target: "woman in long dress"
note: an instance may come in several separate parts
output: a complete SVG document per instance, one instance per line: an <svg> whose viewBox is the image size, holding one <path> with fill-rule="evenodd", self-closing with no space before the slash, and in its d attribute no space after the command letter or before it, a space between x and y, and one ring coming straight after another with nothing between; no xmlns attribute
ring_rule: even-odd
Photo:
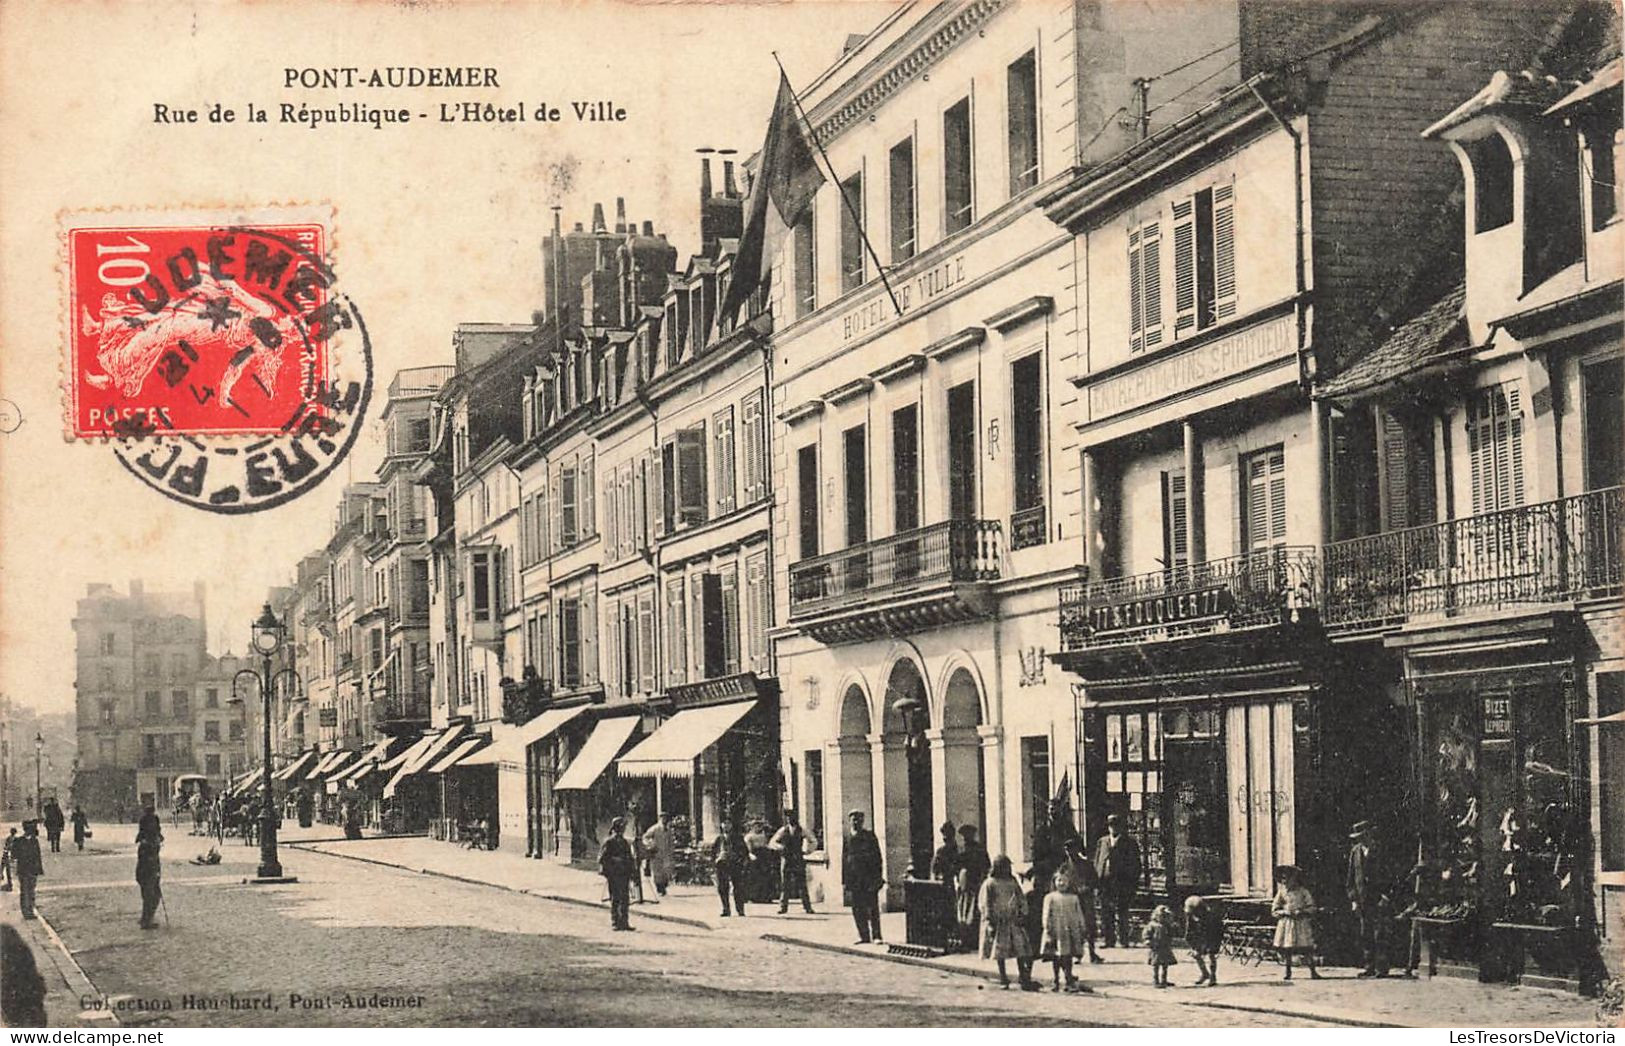
<svg viewBox="0 0 1625 1046"><path fill-rule="evenodd" d="M1009 988L1006 960L1014 958L1017 963L1021 987L1025 990L1038 990L1038 985L1031 979L1032 949L1026 932L1027 906L1025 896L1015 878L1009 857L1002 855L992 862L990 874L980 889L978 903L984 926L982 956L995 959L1002 985Z"/></svg>
<svg viewBox="0 0 1625 1046"><path fill-rule="evenodd" d="M1317 910L1313 896L1303 884L1301 872L1293 866L1283 865L1276 870L1277 890L1272 903L1272 913L1277 920L1273 943L1274 947L1281 955L1285 964L1284 980L1291 980L1293 956L1302 956L1312 979L1321 979L1315 960L1315 943L1311 919Z"/></svg>

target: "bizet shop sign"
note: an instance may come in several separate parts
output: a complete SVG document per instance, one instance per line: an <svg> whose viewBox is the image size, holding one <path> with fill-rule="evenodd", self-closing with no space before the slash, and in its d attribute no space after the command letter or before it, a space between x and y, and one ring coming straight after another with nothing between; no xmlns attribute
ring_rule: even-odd
<svg viewBox="0 0 1625 1046"><path fill-rule="evenodd" d="M905 281L894 284L898 305L904 314L937 298L949 291L962 285L968 280L964 254L959 254ZM849 341L885 324L896 316L891 297L883 291L841 318L842 342Z"/></svg>
<svg viewBox="0 0 1625 1046"><path fill-rule="evenodd" d="M1221 586L1188 592L1144 598L1121 603L1091 606L1088 611L1090 633L1097 635L1221 617L1229 613L1234 604L1229 588Z"/></svg>
<svg viewBox="0 0 1625 1046"><path fill-rule="evenodd" d="M1110 377L1090 386L1089 397L1092 418L1097 420L1137 408L1164 398L1248 371L1264 363L1292 355L1296 348L1293 317L1290 313L1194 348L1152 359L1136 369Z"/></svg>

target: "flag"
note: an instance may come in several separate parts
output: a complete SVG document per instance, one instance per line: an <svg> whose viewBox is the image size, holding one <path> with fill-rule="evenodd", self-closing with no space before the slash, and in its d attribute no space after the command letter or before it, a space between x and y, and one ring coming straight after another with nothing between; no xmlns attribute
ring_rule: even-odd
<svg viewBox="0 0 1625 1046"><path fill-rule="evenodd" d="M721 316L733 316L749 296L768 278L773 260L789 229L801 218L825 178L816 164L811 146L798 119L795 96L782 69L778 92L746 206L743 230L720 311Z"/></svg>

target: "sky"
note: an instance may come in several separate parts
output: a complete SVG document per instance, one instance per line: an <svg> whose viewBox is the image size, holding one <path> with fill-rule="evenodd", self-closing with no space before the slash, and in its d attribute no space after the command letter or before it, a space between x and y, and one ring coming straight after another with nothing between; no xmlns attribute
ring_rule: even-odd
<svg viewBox="0 0 1625 1046"><path fill-rule="evenodd" d="M73 707L75 604L92 582L185 592L196 578L207 584L210 651L241 650L268 586L287 583L300 556L325 542L343 480L367 480L382 455L374 424L333 479L285 506L246 516L217 516L164 499L124 472L105 444L62 437L66 330L60 233L69 212L164 216L177 210L312 202L330 210L336 279L367 320L379 393L400 368L451 362L453 329L465 321L525 322L542 305L540 243L557 202L567 223L590 220L592 204L624 197L631 220L653 220L685 255L697 248L698 147L738 149L741 159L759 148L776 87L775 49L798 88L836 60L846 36L878 25L895 4L803 0L782 4L450 3L0 5L0 395L22 416L19 428L0 437L0 693L47 712ZM207 107L260 105L279 117L282 103L402 105L416 111L464 100L529 106L603 100L628 112L621 123L419 123L386 128L207 123ZM496 89L357 90L284 88L287 70L413 66L495 68ZM154 105L206 114L198 124L157 125Z"/></svg>

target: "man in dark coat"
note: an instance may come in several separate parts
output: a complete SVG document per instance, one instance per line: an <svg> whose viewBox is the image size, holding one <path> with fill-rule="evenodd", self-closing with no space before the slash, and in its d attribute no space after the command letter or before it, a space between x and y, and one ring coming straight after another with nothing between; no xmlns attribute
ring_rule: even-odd
<svg viewBox="0 0 1625 1046"><path fill-rule="evenodd" d="M155 929L157 925L154 917L162 900L161 885L161 866L160 855L163 836L158 827L158 820L155 815L150 823L144 817L138 830L135 878L140 888L142 903L142 912L139 924L142 929Z"/></svg>
<svg viewBox="0 0 1625 1046"><path fill-rule="evenodd" d="M640 874L630 844L624 835L626 824L625 817L616 817L611 822L609 835L603 843L599 857L600 874L606 879L610 896L612 931L631 931L629 917L631 884Z"/></svg>
<svg viewBox="0 0 1625 1046"><path fill-rule="evenodd" d="M789 901L798 896L806 914L813 914L806 874L806 836L793 809L785 809L784 814L784 823L770 840L769 847L780 855L781 867L781 891L779 899L779 914L787 914Z"/></svg>
<svg viewBox="0 0 1625 1046"><path fill-rule="evenodd" d="M1105 947L1130 946L1132 942L1130 930L1130 908L1138 888L1141 871L1140 849L1134 839L1123 832L1120 815L1112 814L1107 819L1108 833L1098 841L1095 856L1095 866L1101 903L1101 926Z"/></svg>
<svg viewBox="0 0 1625 1046"><path fill-rule="evenodd" d="M77 849L81 851L84 849L84 843L89 831L89 819L80 806L75 805L70 819L73 829L74 841Z"/></svg>
<svg viewBox="0 0 1625 1046"><path fill-rule="evenodd" d="M1389 964L1383 937L1383 916L1377 903L1385 891L1379 880L1378 862L1379 856L1370 820L1360 820L1353 825L1349 837L1351 841L1347 867L1346 888L1351 907L1358 920L1358 934L1364 967L1358 976L1364 978L1389 976Z"/></svg>
<svg viewBox="0 0 1625 1046"><path fill-rule="evenodd" d="M12 855L19 887L19 903L22 919L35 919L35 891L37 879L45 874L38 835L38 823L33 820L23 822L23 835L13 844Z"/></svg>
<svg viewBox="0 0 1625 1046"><path fill-rule="evenodd" d="M861 944L883 943L879 904L879 891L884 883L883 861L880 845L874 833L865 827L865 813L854 809L849 815L851 830L846 840L842 862L842 881L849 900Z"/></svg>
<svg viewBox="0 0 1625 1046"><path fill-rule="evenodd" d="M44 824L50 846L51 852L56 853L60 852L61 836L66 822L64 815L55 798L51 798L45 805L43 813L44 819Z"/></svg>
<svg viewBox="0 0 1625 1046"><path fill-rule="evenodd" d="M712 853L716 885L721 904L721 917L730 917L730 892L734 909L741 917L746 914L745 870L750 859L748 848L742 833L728 820L723 820L719 826Z"/></svg>

